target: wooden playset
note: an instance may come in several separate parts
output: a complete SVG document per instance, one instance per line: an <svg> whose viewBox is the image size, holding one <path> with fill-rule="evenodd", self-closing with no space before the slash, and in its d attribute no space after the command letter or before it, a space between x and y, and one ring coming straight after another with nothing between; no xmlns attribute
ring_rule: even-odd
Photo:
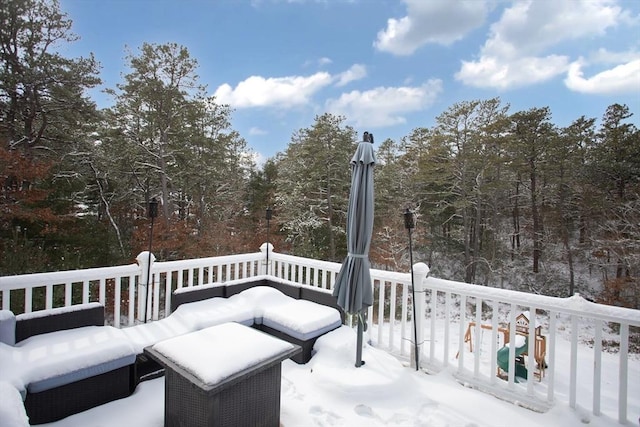
<svg viewBox="0 0 640 427"><path fill-rule="evenodd" d="M546 356L546 338L542 333L541 326L536 326L534 334L535 340L535 348L534 359L536 363L534 374L540 382L544 376L547 365L545 358ZM529 324L530 320L528 311L519 314L516 319L516 334L529 338ZM464 337L464 343L469 343L469 351L473 353L473 332L477 333L477 326L476 322L469 322ZM502 343L505 347L509 342L510 331L508 327L498 326L498 332L502 334ZM515 363L523 365L526 358L521 356L528 356L528 346L524 351L519 353ZM506 373L499 365L497 368L497 375L502 378L506 377ZM480 330L487 330L491 331L494 328L489 324L480 324ZM458 352L456 358L460 357Z"/></svg>

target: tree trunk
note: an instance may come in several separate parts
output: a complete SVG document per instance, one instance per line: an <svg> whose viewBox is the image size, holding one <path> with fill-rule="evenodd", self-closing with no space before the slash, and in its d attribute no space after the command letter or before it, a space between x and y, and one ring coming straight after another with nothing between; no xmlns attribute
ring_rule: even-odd
<svg viewBox="0 0 640 427"><path fill-rule="evenodd" d="M512 239L512 245L511 260L514 261L516 251L519 251L520 247L520 227L519 220L520 216L519 211L519 180L516 183L516 191L514 199L514 207L512 211L513 232Z"/></svg>
<svg viewBox="0 0 640 427"><path fill-rule="evenodd" d="M537 198L537 179L534 162L531 159L530 164L531 169L530 172L531 196L531 206L533 225L533 273L539 273L539 265L541 254L541 239L542 233L541 226L541 222Z"/></svg>

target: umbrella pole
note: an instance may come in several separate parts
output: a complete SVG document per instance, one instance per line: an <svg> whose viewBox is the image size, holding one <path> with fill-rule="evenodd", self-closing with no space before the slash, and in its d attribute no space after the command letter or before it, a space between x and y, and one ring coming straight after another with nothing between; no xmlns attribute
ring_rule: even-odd
<svg viewBox="0 0 640 427"><path fill-rule="evenodd" d="M361 367L364 363L362 360L363 335L363 329L364 329L363 325L364 319L360 312L357 316L357 339L356 360L355 367Z"/></svg>

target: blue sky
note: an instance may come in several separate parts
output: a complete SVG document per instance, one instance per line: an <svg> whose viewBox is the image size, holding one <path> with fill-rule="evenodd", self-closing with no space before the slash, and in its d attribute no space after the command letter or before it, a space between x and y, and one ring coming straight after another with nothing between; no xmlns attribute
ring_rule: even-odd
<svg viewBox="0 0 640 427"><path fill-rule="evenodd" d="M92 51L102 66L103 87L114 88L126 71L127 48L136 54L142 43L177 43L186 47L199 64L199 79L220 102L231 105L234 110L232 124L262 160L286 149L294 131L313 125L315 116L327 112L343 115L359 133L367 130L375 134L376 142L408 135L413 128L433 126L436 117L456 102L497 97L511 105L511 112L549 105L555 123L564 127L582 115L600 118L611 103L627 104L634 115L633 123L640 123L640 1L636 0L155 0L60 0L61 9L73 20L72 31L81 38L63 51L68 56L86 56ZM110 99L96 90L92 95L100 107L110 106Z"/></svg>

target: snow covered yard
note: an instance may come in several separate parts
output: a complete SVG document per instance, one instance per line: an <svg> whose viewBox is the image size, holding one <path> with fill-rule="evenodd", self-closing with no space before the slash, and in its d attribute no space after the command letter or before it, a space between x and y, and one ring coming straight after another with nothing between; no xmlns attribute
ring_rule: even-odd
<svg viewBox="0 0 640 427"><path fill-rule="evenodd" d="M354 368L355 344L356 335L353 329L344 326L318 339L315 348L317 352L308 364L298 365L288 360L283 362L282 385L281 425L285 427L328 426L383 426L478 427L515 426L521 427L580 426L588 425L598 427L619 425L616 420L616 403L606 399L608 395L616 396L617 382L605 377L602 383L602 416L594 416L589 411L580 409L580 401L591 399L591 390L587 386L579 388L578 410L571 409L563 391L568 388L566 375L557 372L557 398L552 408L544 413L535 412L461 385L447 369L432 375L415 370L386 351L366 345L362 354L366 364L360 368ZM160 378L140 384L131 397L110 403L47 425L53 427L159 427L163 425L164 379ZM633 354L629 361L629 425L639 425L640 409L640 358ZM580 344L579 370L588 370L593 351L587 344ZM568 350L568 343L560 339L556 356L562 359ZM603 354L604 367L615 358L615 354ZM544 379L537 387L546 387Z"/></svg>

